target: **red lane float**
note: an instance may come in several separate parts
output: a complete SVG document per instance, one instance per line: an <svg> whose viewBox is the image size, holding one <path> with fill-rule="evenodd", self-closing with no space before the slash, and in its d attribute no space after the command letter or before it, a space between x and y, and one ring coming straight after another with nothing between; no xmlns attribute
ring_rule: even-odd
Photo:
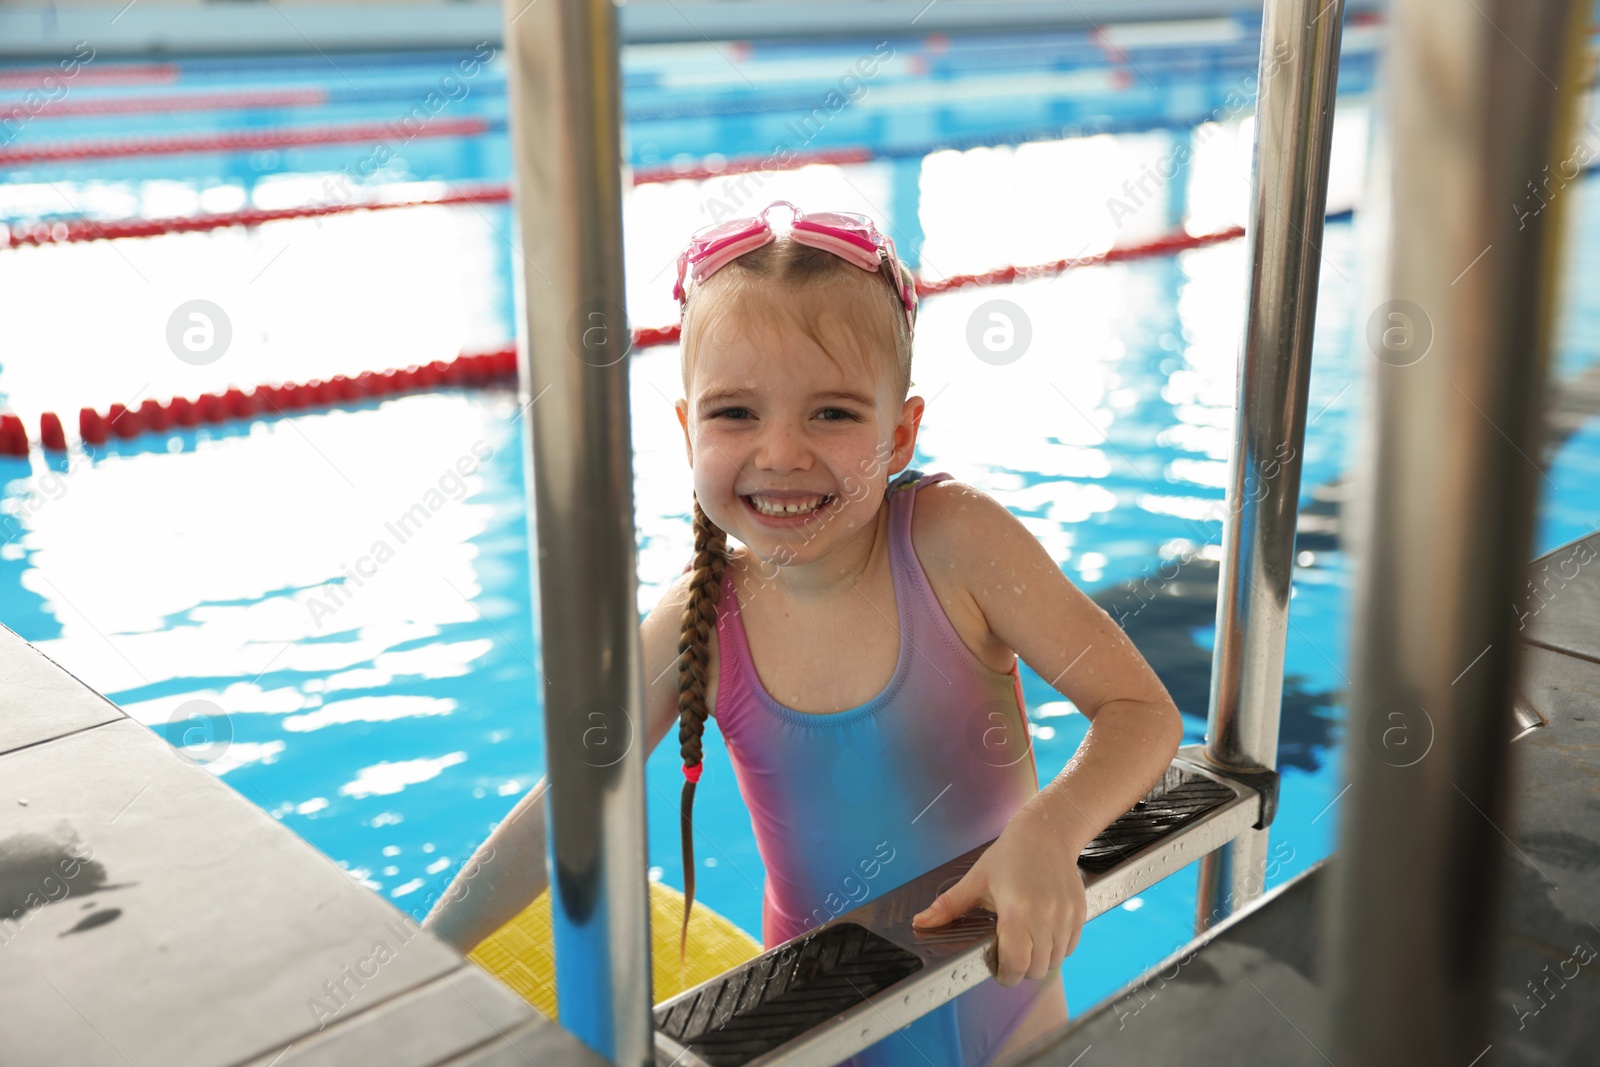
<svg viewBox="0 0 1600 1067"><path fill-rule="evenodd" d="M490 131L490 120L472 117L451 119L435 118L414 128L392 122L314 127L299 127L45 143L0 150L0 167L34 163L202 152L252 151L273 148L388 140L393 137L406 141L421 137L476 136ZM634 186L681 180L700 180L759 171L786 171L819 164L845 165L869 162L878 157L869 147L845 147L802 152L723 158L714 156L687 163L673 163L634 169L631 180Z"/></svg>
<svg viewBox="0 0 1600 1067"><path fill-rule="evenodd" d="M78 67L72 78L73 84L117 85L121 86L145 84L171 84L177 82L180 72L177 63L127 63L110 65L87 64ZM45 85L46 79L63 77L61 67L57 65L28 68L17 68L0 71L0 89L38 90Z"/></svg>
<svg viewBox="0 0 1600 1067"><path fill-rule="evenodd" d="M634 169L632 180L634 186L684 180L705 180L722 176L763 171L785 171L818 164L844 165L871 162L876 156L870 148L825 149L809 152L792 152L781 161L771 156L751 156L728 159L704 159L685 164L671 164Z"/></svg>
<svg viewBox="0 0 1600 1067"><path fill-rule="evenodd" d="M135 408L113 402L104 417L92 407L80 409L78 434L85 445L104 445L112 436L123 441L143 435L264 416L274 416L308 408L323 407L446 386L480 386L515 378L517 370L516 348L509 347L485 353L464 354L451 361L434 361L424 365L305 382L258 386L248 392L234 386L221 393L206 393L195 398L175 397L165 403L146 398ZM0 416L0 455L27 456L30 446L21 420L14 415ZM50 411L41 415L41 444L48 449L62 452L67 446L59 418Z"/></svg>
<svg viewBox="0 0 1600 1067"><path fill-rule="evenodd" d="M633 348L644 348L671 343L676 343L680 338L681 324L675 324L665 327L641 328L633 332Z"/></svg>
<svg viewBox="0 0 1600 1067"><path fill-rule="evenodd" d="M482 135L491 125L483 118L433 119L413 127L400 128L396 123L369 123L353 125L265 130L242 130L213 133L49 143L0 150L0 167L94 159L201 152L238 152L290 147L421 138Z"/></svg>
<svg viewBox="0 0 1600 1067"><path fill-rule="evenodd" d="M1234 226L1223 230L1199 235L1191 235L1184 231L1178 231L1147 241L1115 248L1090 256L1069 258L1031 266L1008 266L980 274L957 275L934 281L917 280L918 297L933 295L969 286L1007 284L1057 275L1075 267L1096 265L1166 255L1236 239L1244 236L1245 228Z"/></svg>
<svg viewBox="0 0 1600 1067"><path fill-rule="evenodd" d="M296 89L292 90L258 90L177 95L173 94L107 98L86 100L65 98L50 101L31 115L35 119L104 115L305 106L319 106L327 103L329 95L324 89ZM26 113L23 101L0 101L0 122L6 117Z"/></svg>
<svg viewBox="0 0 1600 1067"><path fill-rule="evenodd" d="M445 196L388 202L365 202L308 206L282 209L255 209L188 217L97 221L80 219L68 221L19 223L0 239L0 248L157 236L170 233L203 232L239 226L251 227L274 221L329 216L361 211L375 211L399 208L508 202L511 190L505 186L484 186L465 189Z"/></svg>
<svg viewBox="0 0 1600 1067"><path fill-rule="evenodd" d="M99 414L92 408L87 407L80 410L79 425L80 438L87 445L101 445L107 442L107 432L104 422Z"/></svg>
<svg viewBox="0 0 1600 1067"><path fill-rule="evenodd" d="M237 226L256 226L266 222L396 208L510 202L511 192L509 185L473 186L445 196L388 202L370 201L342 204L314 204L282 209L248 209L240 211L159 219L97 220L82 219L15 223L8 231L0 231L0 248L157 236L170 233L204 232ZM635 186L679 180L701 180L725 175L793 170L812 165L837 165L866 162L874 158L870 150L863 148L794 153L780 162L769 157L747 157L721 161L698 161L691 165L644 168L634 171L632 182ZM0 166L6 165L7 153L0 150Z"/></svg>
<svg viewBox="0 0 1600 1067"><path fill-rule="evenodd" d="M53 451L65 451L67 446L61 421L54 412L45 412L41 417L41 424L40 441L43 448Z"/></svg>
<svg viewBox="0 0 1600 1067"><path fill-rule="evenodd" d="M138 409L137 414L141 425L154 433L166 430L169 425L168 413L160 404L153 400L145 400Z"/></svg>
<svg viewBox="0 0 1600 1067"><path fill-rule="evenodd" d="M19 417L14 415L0 416L0 455L26 457L29 452L29 443L25 429Z"/></svg>
<svg viewBox="0 0 1600 1067"><path fill-rule="evenodd" d="M136 437L144 431L144 422L139 416L118 403L114 403L106 414L106 425L112 433L125 440L132 437Z"/></svg>
<svg viewBox="0 0 1600 1067"><path fill-rule="evenodd" d="M389 201L368 200L348 203L314 204L278 209L251 209L202 215L148 219L104 220L81 219L10 223L9 229L0 226L0 248L149 237L175 233L206 232L239 226L251 227L277 221L402 208L510 202L512 194L508 185L474 185L443 196ZM763 170L788 170L816 164L836 164L862 162L872 158L866 150L843 150L799 154L779 165L767 159L734 159L721 164L699 164L681 169L662 167L635 171L634 185L712 177ZM1173 250L1186 249L1186 234L1172 234ZM1210 239L1231 239L1225 236Z"/></svg>

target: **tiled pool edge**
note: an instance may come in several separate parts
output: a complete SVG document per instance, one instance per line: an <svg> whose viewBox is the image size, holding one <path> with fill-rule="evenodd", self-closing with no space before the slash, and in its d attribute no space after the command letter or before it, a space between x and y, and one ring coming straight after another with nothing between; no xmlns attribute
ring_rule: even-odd
<svg viewBox="0 0 1600 1067"><path fill-rule="evenodd" d="M535 1052L542 1062L598 1067L605 1061L380 897L359 885L321 853L4 627L0 627L0 982L8 1007L0 1016L0 1047L24 1064L150 1064L203 1067L378 1063L419 1066L515 1062Z"/></svg>

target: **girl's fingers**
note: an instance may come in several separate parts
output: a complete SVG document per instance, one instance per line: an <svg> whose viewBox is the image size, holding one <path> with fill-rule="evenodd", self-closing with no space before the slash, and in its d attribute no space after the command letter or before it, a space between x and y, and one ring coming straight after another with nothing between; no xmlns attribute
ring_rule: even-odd
<svg viewBox="0 0 1600 1067"><path fill-rule="evenodd" d="M1083 926L1080 922L1074 930L1066 946L1063 957L1071 955L1076 949L1079 943Z"/></svg>
<svg viewBox="0 0 1600 1067"><path fill-rule="evenodd" d="M1042 934L1033 940L1030 965L1026 973L1027 978L1035 980L1043 979L1050 973L1054 952L1055 941L1046 934Z"/></svg>
<svg viewBox="0 0 1600 1067"><path fill-rule="evenodd" d="M997 925L998 944L996 978L1000 985L1008 987L1017 985L1031 965L1034 950L1031 934L1025 926L1014 921L1008 924L1003 918Z"/></svg>
<svg viewBox="0 0 1600 1067"><path fill-rule="evenodd" d="M986 883L975 867L955 885L939 896L925 909L913 917L912 926L936 926L945 924L964 914L974 906L983 902L983 895L986 891Z"/></svg>
<svg viewBox="0 0 1600 1067"><path fill-rule="evenodd" d="M1066 943L1067 947L1063 948L1063 942L1057 940L1056 948L1051 955L1049 970L1053 972L1060 969L1067 955L1070 955L1071 949L1071 943Z"/></svg>

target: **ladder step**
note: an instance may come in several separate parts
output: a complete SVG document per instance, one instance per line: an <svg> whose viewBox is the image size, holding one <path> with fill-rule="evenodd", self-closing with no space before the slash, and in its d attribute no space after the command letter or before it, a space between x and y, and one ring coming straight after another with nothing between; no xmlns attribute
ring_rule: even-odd
<svg viewBox="0 0 1600 1067"><path fill-rule="evenodd" d="M683 998L655 1010L657 1030L693 1052L710 1067L735 1067L775 1048L924 967L923 959L855 922L835 922L758 959L756 967L748 964L691 991Z"/></svg>
<svg viewBox="0 0 1600 1067"><path fill-rule="evenodd" d="M1104 872L1111 869L1128 854L1163 835L1177 831L1205 813L1232 799L1235 793L1231 785L1196 774L1185 774L1165 793L1139 801L1132 810L1107 827L1083 850L1078 865L1088 871Z"/></svg>

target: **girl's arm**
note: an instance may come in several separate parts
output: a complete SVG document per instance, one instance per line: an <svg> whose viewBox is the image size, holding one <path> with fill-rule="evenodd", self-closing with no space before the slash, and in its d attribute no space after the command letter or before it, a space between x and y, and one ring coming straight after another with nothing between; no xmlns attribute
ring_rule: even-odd
<svg viewBox="0 0 1600 1067"><path fill-rule="evenodd" d="M1022 523L994 499L968 486L946 483L919 491L915 519L924 566L967 577L964 594L983 617L990 632L1075 705L1092 726L1065 769L1023 805L979 864L914 922L937 926L983 902L997 912L1000 946L998 980L1005 985L1049 974L1075 948L1084 917L1083 888L1076 864L1083 849L1104 828L1127 811L1159 781L1182 743L1183 719L1158 677L1119 626L1072 583Z"/></svg>
<svg viewBox="0 0 1600 1067"><path fill-rule="evenodd" d="M445 892L421 924L465 955L513 917L547 887L545 803L547 780L543 777L526 793L453 878Z"/></svg>
<svg viewBox="0 0 1600 1067"><path fill-rule="evenodd" d="M548 885L545 797L548 781L543 777L523 796L457 874L421 924L462 953L467 953L526 908ZM677 672L670 669L677 658L677 642L688 577L680 577L642 623L640 631L645 678L646 760L677 719Z"/></svg>
<svg viewBox="0 0 1600 1067"><path fill-rule="evenodd" d="M1156 674L1118 624L1067 578L1059 565L1020 521L994 499L970 486L946 482L918 492L916 519L923 518L924 501L934 505L925 536L917 547L936 567L942 559L953 574L966 574L965 590L995 636L1064 696L1092 723L1075 756L1056 779L1044 786L1029 806L1051 822L1055 832L1085 845L1144 796L1160 780L1182 742L1182 717Z"/></svg>

